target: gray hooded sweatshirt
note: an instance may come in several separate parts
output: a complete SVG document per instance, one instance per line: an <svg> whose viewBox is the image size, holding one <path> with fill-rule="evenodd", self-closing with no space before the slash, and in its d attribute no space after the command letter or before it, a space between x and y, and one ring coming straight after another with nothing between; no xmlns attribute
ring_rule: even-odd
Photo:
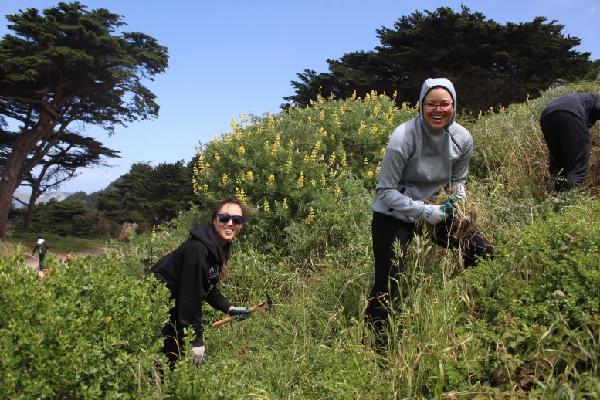
<svg viewBox="0 0 600 400"><path fill-rule="evenodd" d="M439 87L446 89L452 96L455 110L457 102L456 92L451 82L444 78L429 78L423 84L419 98L420 106L420 115L398 126L392 134L385 152L377 180L375 201L372 205L373 211L391 216L406 222L413 222L421 217L423 212L424 200L438 193L441 187L453 187L465 197L464 184L468 175L468 170L473 148L473 140L468 130L455 121L455 111L449 124L442 129L434 130L426 122L423 116L423 100L431 89Z"/></svg>

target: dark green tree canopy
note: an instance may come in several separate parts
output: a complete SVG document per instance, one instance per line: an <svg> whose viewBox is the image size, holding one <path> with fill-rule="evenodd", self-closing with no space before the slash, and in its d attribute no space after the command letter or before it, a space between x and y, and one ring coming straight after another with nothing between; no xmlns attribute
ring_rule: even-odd
<svg viewBox="0 0 600 400"><path fill-rule="evenodd" d="M85 5L78 2L68 3L61 2L55 7L44 10L42 16L37 9L32 8L17 14L7 16L9 27L15 34L6 34L0 44L0 82L3 114L25 123L29 122L27 115L32 105L33 113L39 113L41 108L51 113L58 113L62 123L75 120L102 125L109 128L139 119L157 115L158 109L154 95L144 86L142 81L164 71L167 65L167 49L159 45L154 38L139 32L126 32L117 37L115 30L124 25L121 17L104 9L88 11Z"/></svg>
<svg viewBox="0 0 600 400"><path fill-rule="evenodd" d="M296 94L283 99L294 105L306 105L318 95L347 98L355 92L361 97L373 90L390 95L397 94L397 103L408 102L414 104L417 100L422 82L429 77L446 77L453 81L459 94L458 107L474 112L498 106L525 100L527 95L536 96L558 79L575 80L583 77L594 68L589 53L580 53L573 49L580 44L580 38L562 35L563 26L543 17L536 17L532 22L500 24L464 6L457 12L444 6L434 11L417 12L400 18L392 29L383 27L377 30L381 45L370 51L360 51L346 54L338 60L327 60L330 72L320 73L308 69L298 74L298 81L291 81Z"/></svg>
<svg viewBox="0 0 600 400"><path fill-rule="evenodd" d="M180 211L187 209L194 198L192 187L192 171L190 167L185 165L183 161L173 163L162 163L154 167L147 163L136 163L132 165L128 173L120 177L104 190L98 194L97 209L110 220L119 224L126 222L136 222L143 228L149 228L156 224L167 222L178 215Z"/></svg>
<svg viewBox="0 0 600 400"><path fill-rule="evenodd" d="M41 13L34 7L8 17L8 28L15 33L5 35L0 43L0 126L19 126L13 133L16 138L3 166L0 184L0 238L5 237L7 214L13 193L36 163L28 162L28 156L44 145L49 151L74 122L97 125L112 132L116 126L156 116L159 108L154 95L145 85L145 81L167 69L168 51L153 38L140 32L118 32L125 24L120 17L103 8L88 10L86 6L78 2L67 3L61 2L57 6L46 9Z"/></svg>

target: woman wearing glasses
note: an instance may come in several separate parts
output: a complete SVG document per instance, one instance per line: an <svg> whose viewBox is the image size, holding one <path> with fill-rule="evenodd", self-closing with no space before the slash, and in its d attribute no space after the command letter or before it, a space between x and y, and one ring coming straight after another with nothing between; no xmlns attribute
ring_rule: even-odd
<svg viewBox="0 0 600 400"><path fill-rule="evenodd" d="M230 243L241 231L246 214L246 207L238 200L234 198L221 201L215 208L210 222L193 226L188 239L179 247L152 267L151 271L158 280L165 283L175 301L175 306L171 309L170 320L163 329L164 343L163 351L168 357L172 368L184 349L184 327L192 327L196 335L192 343L192 361L196 364L201 364L205 354L202 319L202 304L205 300L214 308L241 319L249 318L250 312L246 307L234 307L221 293L218 286L219 280L224 277L227 271L226 264L229 257Z"/></svg>
<svg viewBox="0 0 600 400"><path fill-rule="evenodd" d="M466 201L465 183L473 147L473 140L467 129L455 122L456 94L453 84L446 78L426 79L422 86L420 96L420 115L398 126L391 136L383 158L376 186L376 198L373 204L372 236L375 265L375 279L365 314L366 322L375 333L378 347L386 346L387 342L387 321L390 304L398 295L398 277L405 270L402 259L395 261L394 243L398 240L404 252L415 234L420 233L424 224L431 226L435 232L434 239L441 246L461 247L465 266L473 266L479 257L492 256L492 247L477 231L460 241L451 234L453 201ZM454 194L445 204L429 204L428 199L438 195L442 187Z"/></svg>

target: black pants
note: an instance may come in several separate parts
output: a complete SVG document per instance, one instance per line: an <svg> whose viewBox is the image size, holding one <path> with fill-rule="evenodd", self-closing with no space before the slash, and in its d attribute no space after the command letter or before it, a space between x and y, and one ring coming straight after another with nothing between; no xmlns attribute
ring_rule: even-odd
<svg viewBox="0 0 600 400"><path fill-rule="evenodd" d="M556 178L555 190L560 192L583 186L589 163L591 150L591 140L586 122L573 114L565 111L555 111L544 117L540 122L541 127L549 152L549 173Z"/></svg>
<svg viewBox="0 0 600 400"><path fill-rule="evenodd" d="M398 240L404 253L413 237L420 232L416 224L401 221L391 216L374 212L372 223L372 232L373 250L375 262L375 276L374 283L369 296L369 300L365 314L366 321L376 332L380 332L387 324L388 311L390 304L398 295L398 280L405 267L401 257L395 264L396 256L394 250L394 243ZM434 226L433 241L440 246L454 248L460 247L462 251L464 264L468 267L475 265L478 259L492 257L493 247L482 235L475 231L467 235L464 239L460 240L455 237L456 223L449 217L446 221Z"/></svg>
<svg viewBox="0 0 600 400"><path fill-rule="evenodd" d="M180 358L181 355L184 351L184 344L185 338L183 325L177 321L177 312L174 306L170 311L170 317L168 322L166 323L161 332L163 337L163 353L167 356L171 368L174 368L175 364Z"/></svg>

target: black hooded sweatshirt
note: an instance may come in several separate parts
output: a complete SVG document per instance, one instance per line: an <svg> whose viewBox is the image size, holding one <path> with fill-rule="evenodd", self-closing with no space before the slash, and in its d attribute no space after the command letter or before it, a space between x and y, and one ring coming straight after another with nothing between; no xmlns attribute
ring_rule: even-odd
<svg viewBox="0 0 600 400"><path fill-rule="evenodd" d="M218 287L219 279L222 267L229 257L229 243L223 247L219 243L216 232L210 223L204 223L193 227L188 238L185 242L162 261L153 266L151 271L157 279L166 284L175 300L175 313L178 324L184 327L192 326L196 336L192 346L203 346L202 303L205 299L214 308L227 313L231 304L221 293Z"/></svg>

